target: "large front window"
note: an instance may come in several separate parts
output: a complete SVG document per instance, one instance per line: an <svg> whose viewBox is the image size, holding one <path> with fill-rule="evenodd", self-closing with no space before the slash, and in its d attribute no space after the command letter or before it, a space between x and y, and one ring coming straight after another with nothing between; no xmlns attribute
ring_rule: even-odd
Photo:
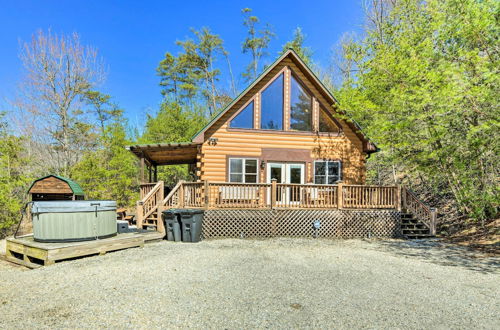
<svg viewBox="0 0 500 330"><path fill-rule="evenodd" d="M283 91L284 79L284 75L282 72L261 94L261 129L279 130L283 130L283 114L284 100Z"/></svg>
<svg viewBox="0 0 500 330"><path fill-rule="evenodd" d="M303 131L312 131L312 98L306 91L302 85L291 75L291 90L290 103L291 107L290 120L290 127L292 130Z"/></svg>
<svg viewBox="0 0 500 330"><path fill-rule="evenodd" d="M257 183L257 167L258 169L257 163L258 163L257 159L235 158L229 158L229 182L246 183Z"/></svg>
<svg viewBox="0 0 500 330"><path fill-rule="evenodd" d="M334 184L341 180L341 161L314 161L314 180L315 184Z"/></svg>

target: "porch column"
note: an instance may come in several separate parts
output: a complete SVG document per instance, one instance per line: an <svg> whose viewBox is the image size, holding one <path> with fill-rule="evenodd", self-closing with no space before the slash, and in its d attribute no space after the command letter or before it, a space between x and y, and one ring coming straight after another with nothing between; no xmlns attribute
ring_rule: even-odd
<svg viewBox="0 0 500 330"><path fill-rule="evenodd" d="M154 182L158 182L157 169L157 165L154 165Z"/></svg>
<svg viewBox="0 0 500 330"><path fill-rule="evenodd" d="M152 165L149 165L148 168L148 182L151 183L152 181Z"/></svg>
<svg viewBox="0 0 500 330"><path fill-rule="evenodd" d="M145 161L144 157L141 157L140 160L140 184L145 183Z"/></svg>

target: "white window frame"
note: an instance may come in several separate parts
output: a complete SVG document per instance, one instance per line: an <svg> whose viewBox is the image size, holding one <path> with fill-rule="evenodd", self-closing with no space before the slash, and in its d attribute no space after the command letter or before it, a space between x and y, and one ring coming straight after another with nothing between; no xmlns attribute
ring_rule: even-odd
<svg viewBox="0 0 500 330"><path fill-rule="evenodd" d="M255 158L232 157L228 159L229 164L228 177L228 181L231 182L231 174L241 174L242 176L242 182L234 182L237 183L246 183L245 175L246 176L247 175L246 170L246 161L249 160L255 160L256 162L256 174L255 172L256 178L256 182L254 183L259 183L259 159ZM231 162L231 160L242 160L242 173L232 173ZM250 173L248 174L252 175L255 173Z"/></svg>
<svg viewBox="0 0 500 330"><path fill-rule="evenodd" d="M339 164L339 178L337 182L336 180L337 183L341 181L342 181L342 161L338 160L315 160L314 163L313 171L314 181L315 184L323 184L321 183L317 183L316 180L316 163L322 162L325 163L325 181L324 185L330 185L328 182L328 176L329 178L328 169L328 163L333 162L331 163L335 162Z"/></svg>

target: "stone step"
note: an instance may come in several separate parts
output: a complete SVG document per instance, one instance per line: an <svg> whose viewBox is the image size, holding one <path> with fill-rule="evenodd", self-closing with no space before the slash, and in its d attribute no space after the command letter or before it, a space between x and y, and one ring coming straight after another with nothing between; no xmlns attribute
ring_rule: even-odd
<svg viewBox="0 0 500 330"><path fill-rule="evenodd" d="M421 223L421 221L417 219L402 219L401 223L404 224L416 224Z"/></svg>
<svg viewBox="0 0 500 330"><path fill-rule="evenodd" d="M429 231L429 228L401 228L402 230L415 231Z"/></svg>
<svg viewBox="0 0 500 330"><path fill-rule="evenodd" d="M430 234L407 234L404 236L408 239L418 239L431 238L436 237Z"/></svg>
<svg viewBox="0 0 500 330"><path fill-rule="evenodd" d="M421 223L416 223L418 224L401 224L401 228L404 229L429 229L426 225Z"/></svg>
<svg viewBox="0 0 500 330"><path fill-rule="evenodd" d="M417 235L422 234L426 235L430 234L428 230L421 231L415 230L403 230L402 233L407 236L410 235Z"/></svg>

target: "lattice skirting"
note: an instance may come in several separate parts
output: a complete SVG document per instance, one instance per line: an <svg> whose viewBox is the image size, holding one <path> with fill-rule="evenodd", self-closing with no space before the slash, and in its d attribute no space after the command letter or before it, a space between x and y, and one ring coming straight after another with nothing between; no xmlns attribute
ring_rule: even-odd
<svg viewBox="0 0 500 330"><path fill-rule="evenodd" d="M401 237L401 217L399 212L392 210L260 210L243 209L231 210L220 210L206 210L203 222L202 232L203 238L248 238L283 237L305 237L336 238L385 237ZM315 220L320 220L320 228L315 231L313 224Z"/></svg>

